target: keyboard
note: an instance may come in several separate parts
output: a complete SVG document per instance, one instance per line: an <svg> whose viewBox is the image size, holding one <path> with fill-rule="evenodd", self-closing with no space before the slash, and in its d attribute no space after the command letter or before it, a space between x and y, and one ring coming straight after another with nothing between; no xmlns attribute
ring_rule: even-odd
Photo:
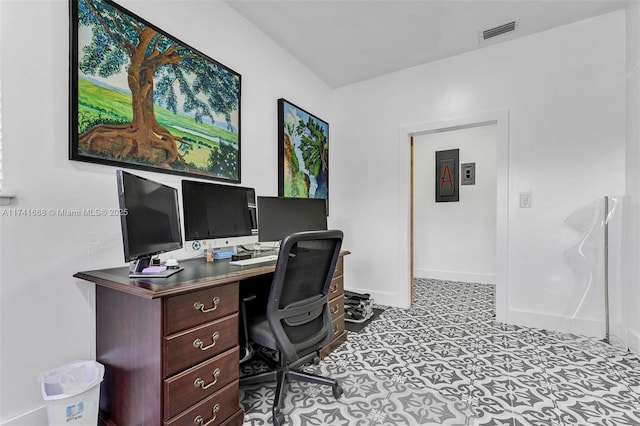
<svg viewBox="0 0 640 426"><path fill-rule="evenodd" d="M277 260L278 256L276 255L268 255L266 256L262 256L246 259L233 261L229 262L230 265L239 266L244 266L257 264L264 263Z"/></svg>
<svg viewBox="0 0 640 426"><path fill-rule="evenodd" d="M142 270L142 274L155 274L164 272L168 269L167 268L166 266L150 266Z"/></svg>

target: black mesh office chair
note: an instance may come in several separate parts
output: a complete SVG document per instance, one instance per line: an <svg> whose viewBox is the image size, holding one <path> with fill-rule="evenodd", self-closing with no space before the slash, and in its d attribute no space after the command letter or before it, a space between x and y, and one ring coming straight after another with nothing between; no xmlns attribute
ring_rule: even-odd
<svg viewBox="0 0 640 426"><path fill-rule="evenodd" d="M336 380L302 371L296 369L312 360L319 361L317 351L331 340L332 329L330 313L328 307L328 292L340 251L343 233L337 230L301 232L289 235L282 241L265 313L249 316L247 325L249 340L270 349L277 351L279 364L274 370L243 377L239 380L241 385L248 385L273 381L277 381L272 411L274 425L282 425L285 417L281 412L285 384L289 381L298 380L332 386L333 395L337 398L342 394L342 389Z"/></svg>

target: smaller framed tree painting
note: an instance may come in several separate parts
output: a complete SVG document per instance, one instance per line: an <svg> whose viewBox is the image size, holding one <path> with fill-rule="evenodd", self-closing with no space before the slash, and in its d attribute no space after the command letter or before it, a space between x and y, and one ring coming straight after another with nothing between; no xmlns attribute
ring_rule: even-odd
<svg viewBox="0 0 640 426"><path fill-rule="evenodd" d="M325 198L328 207L329 181L329 124L301 108L282 98L278 100L278 131L279 155L278 176L279 196L303 198Z"/></svg>
<svg viewBox="0 0 640 426"><path fill-rule="evenodd" d="M458 169L459 157L459 149L453 149L442 151L436 151L435 195L435 202L455 202L459 201L459 173Z"/></svg>

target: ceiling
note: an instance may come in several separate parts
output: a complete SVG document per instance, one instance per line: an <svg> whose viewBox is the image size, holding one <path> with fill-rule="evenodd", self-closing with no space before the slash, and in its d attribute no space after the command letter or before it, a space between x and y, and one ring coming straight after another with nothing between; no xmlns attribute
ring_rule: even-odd
<svg viewBox="0 0 640 426"><path fill-rule="evenodd" d="M630 0L423 0L225 0L229 5L291 54L333 88L339 87L402 69L466 52L624 8ZM515 31L482 41L482 31L516 20L517 24Z"/></svg>

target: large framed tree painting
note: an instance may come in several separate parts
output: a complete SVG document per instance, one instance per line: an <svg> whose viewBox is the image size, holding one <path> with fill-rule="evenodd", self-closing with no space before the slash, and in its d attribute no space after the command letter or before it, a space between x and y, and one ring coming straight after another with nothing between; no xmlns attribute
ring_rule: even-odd
<svg viewBox="0 0 640 426"><path fill-rule="evenodd" d="M279 171L278 175L279 183L279 196L305 198L320 198L325 199L328 207L329 179L329 124L290 102L284 99L278 99L278 113Z"/></svg>
<svg viewBox="0 0 640 426"><path fill-rule="evenodd" d="M70 159L126 167L193 176L236 183L240 182L240 111L241 75L182 42L110 0L70 0L71 35L70 112Z"/></svg>

